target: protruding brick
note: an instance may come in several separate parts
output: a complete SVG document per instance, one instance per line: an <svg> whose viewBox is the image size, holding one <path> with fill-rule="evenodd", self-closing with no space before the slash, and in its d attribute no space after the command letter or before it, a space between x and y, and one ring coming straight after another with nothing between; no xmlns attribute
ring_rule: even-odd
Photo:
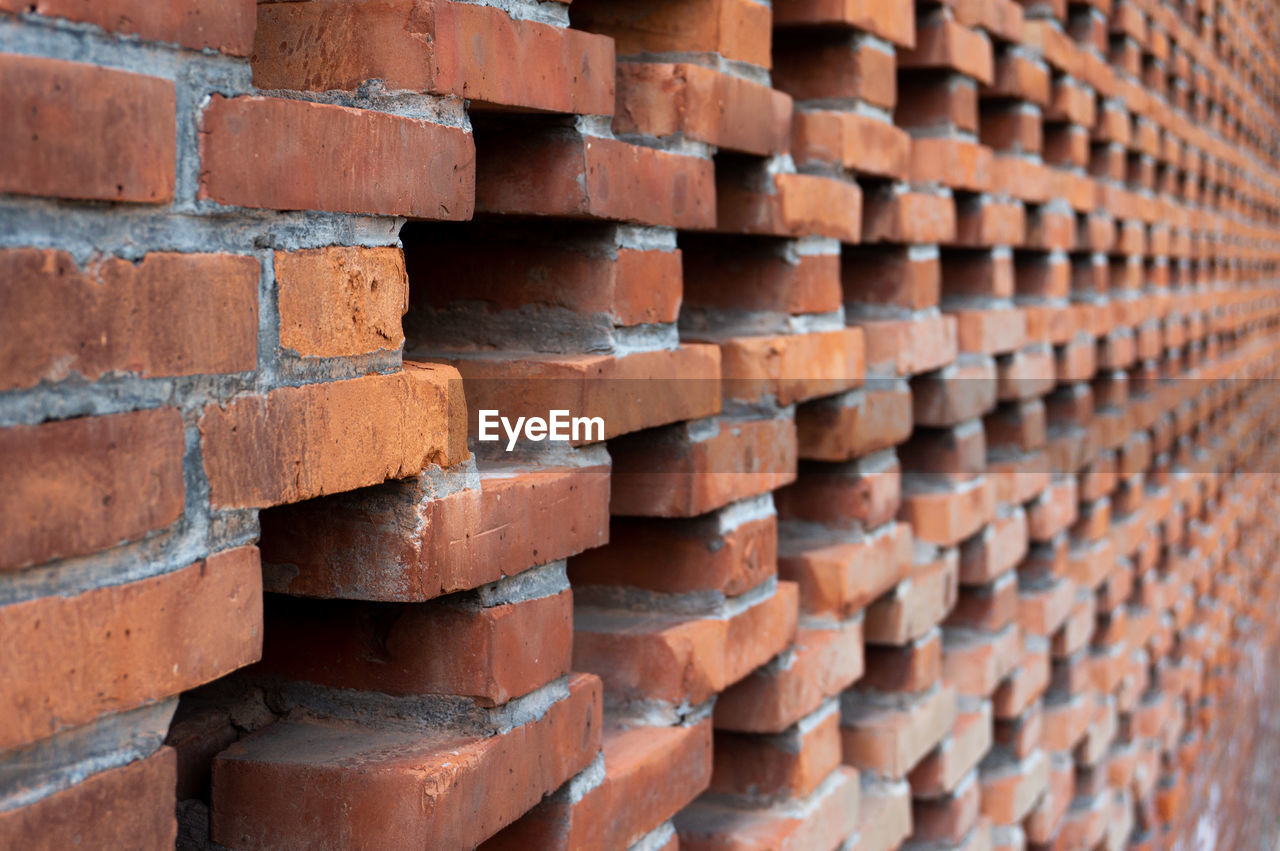
<svg viewBox="0 0 1280 851"><path fill-rule="evenodd" d="M462 386L456 371L444 366L406 363L402 372L329 383L280 388L264 396L249 396L206 408L200 420L201 442L213 506L266 507L364 486L417 473L433 462L446 468L467 458Z"/></svg>

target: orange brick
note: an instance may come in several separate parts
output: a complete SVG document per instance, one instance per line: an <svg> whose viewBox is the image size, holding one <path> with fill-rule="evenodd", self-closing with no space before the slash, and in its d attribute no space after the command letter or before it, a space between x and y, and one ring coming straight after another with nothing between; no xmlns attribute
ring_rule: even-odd
<svg viewBox="0 0 1280 851"><path fill-rule="evenodd" d="M405 342L400 320L408 305L408 281L400 248L333 247L290 252L275 251L274 263L280 319L280 345L304 356L323 357L350 356L400 348Z"/></svg>
<svg viewBox="0 0 1280 851"><path fill-rule="evenodd" d="M280 388L265 395L239 397L223 406L207 406L200 421L204 468L210 480L212 503L216 506L262 507L300 500L414 474L433 463L448 467L467 458L461 387L456 371L447 367L407 363L401 372L329 383Z"/></svg>

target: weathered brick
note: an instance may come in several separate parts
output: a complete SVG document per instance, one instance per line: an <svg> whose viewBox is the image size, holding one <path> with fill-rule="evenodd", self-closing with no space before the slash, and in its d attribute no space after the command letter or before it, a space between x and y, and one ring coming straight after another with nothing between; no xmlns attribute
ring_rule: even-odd
<svg viewBox="0 0 1280 851"><path fill-rule="evenodd" d="M201 165L200 196L227 205L286 210L313 210L407 216L413 218L455 220L470 218L474 207L475 149L470 134L461 128L435 124L425 120L326 104L256 96L228 97L213 95L200 120Z"/></svg>
<svg viewBox="0 0 1280 851"><path fill-rule="evenodd" d="M139 538L172 525L182 515L185 493L183 470L184 439L181 415L172 407L97 417L87 417L0 429L0 519L0 568L13 569L93 552Z"/></svg>
<svg viewBox="0 0 1280 851"><path fill-rule="evenodd" d="M534 690L570 672L572 595L566 590L545 596L483 608L449 600L423 604L392 605L327 601L272 600L266 611L273 628L264 646L261 669L290 679L310 681L335 688L378 692L391 695L452 694L473 697L487 705L499 705Z"/></svg>
<svg viewBox="0 0 1280 851"><path fill-rule="evenodd" d="M35 741L106 715L153 703L222 676L259 658L263 636L261 576L257 548L243 547L221 552L176 571L128 583L97 588L71 596L48 596L0 607L0 640L26 651L6 655L0 666L6 686L6 699L0 707L0 750Z"/></svg>
<svg viewBox="0 0 1280 851"><path fill-rule="evenodd" d="M261 515L265 583L268 590L307 596L373 600L422 601L474 587L595 547L594 553L609 539L608 497L609 466L593 464L584 466L488 467L481 471L479 489L468 488L440 497L429 486L412 479L279 507Z"/></svg>
<svg viewBox="0 0 1280 851"><path fill-rule="evenodd" d="M430 733L394 726L360 726L335 722L291 721L273 723L222 752L214 762L212 839L217 843L251 847L357 840L392 848L419 844L471 848L514 820L591 761L599 750L601 738L600 680L587 674L571 676L568 696L552 704L542 715L503 734L476 738L440 731Z"/></svg>
<svg viewBox="0 0 1280 851"><path fill-rule="evenodd" d="M11 848L54 849L81 846L107 848L167 849L173 847L177 836L174 808L175 755L171 748L162 748L149 757L93 774L77 784L56 792L28 805L0 813L0 844Z"/></svg>
<svg viewBox="0 0 1280 851"><path fill-rule="evenodd" d="M467 458L462 387L456 371L448 367L406 362L404 371L329 383L280 388L263 395L242 396L222 405L207 405L200 420L201 443L212 505L229 507L266 507L378 483L418 473L430 463L448 467Z"/></svg>
<svg viewBox="0 0 1280 851"><path fill-rule="evenodd" d="M499 8L442 0L401 0L370 5L346 0L309 0L305 2L260 2L253 60L254 82L261 89L355 90L368 80L381 80L388 88L463 96L473 101L473 107L486 105L589 114L608 114L614 111L614 50L610 39L576 30L513 18Z"/></svg>
<svg viewBox="0 0 1280 851"><path fill-rule="evenodd" d="M304 356L323 357L351 356L398 348L405 342L400 320L408 305L408 283L402 251L397 248L332 247L288 252L276 251L274 258L281 346Z"/></svg>
<svg viewBox="0 0 1280 851"><path fill-rule="evenodd" d="M0 192L65 198L161 204L172 199L175 185L176 129L174 83L168 80L86 64L30 56L0 55L0 74L6 82L0 89L0 145L7 153L0 163Z"/></svg>
<svg viewBox="0 0 1280 851"><path fill-rule="evenodd" d="M255 258L229 255L149 253L137 264L116 257L83 269L65 252L33 249L0 250L0 274L8 283L0 294L0 389L29 387L78 375L92 382L108 374L133 374L146 377L253 371L257 363L259 265Z"/></svg>

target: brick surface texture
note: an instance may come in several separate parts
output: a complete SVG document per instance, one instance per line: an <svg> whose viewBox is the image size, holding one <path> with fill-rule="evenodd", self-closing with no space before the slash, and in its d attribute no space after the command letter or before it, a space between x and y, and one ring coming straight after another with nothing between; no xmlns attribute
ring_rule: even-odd
<svg viewBox="0 0 1280 851"><path fill-rule="evenodd" d="M0 849L500 849L845 851L1275 848L1280 792L1280 568L1280 4L1254 0L0 0ZM573 426L560 440L523 426L556 410Z"/></svg>

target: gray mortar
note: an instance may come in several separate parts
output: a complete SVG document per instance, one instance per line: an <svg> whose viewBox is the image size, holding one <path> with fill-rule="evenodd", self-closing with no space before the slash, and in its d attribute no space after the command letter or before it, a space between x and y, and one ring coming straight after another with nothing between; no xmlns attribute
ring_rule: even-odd
<svg viewBox="0 0 1280 851"><path fill-rule="evenodd" d="M664 822L646 834L629 847L628 851L660 851L668 846L676 836L676 830L673 822L668 820Z"/></svg>
<svg viewBox="0 0 1280 851"><path fill-rule="evenodd" d="M541 719L552 706L569 696L568 677L562 677L498 707L485 707L474 699L455 695L427 695L393 696L375 692L333 688L302 682L280 681L264 678L259 681L272 711L290 721L333 720L377 727L381 729L482 736L503 735L518 727Z"/></svg>
<svg viewBox="0 0 1280 851"><path fill-rule="evenodd" d="M687 339L717 339L747 335L806 334L840 330L847 326L843 307L827 313L792 314L781 311L750 310L738 308L709 308L683 307L680 313L679 326L683 337Z"/></svg>
<svg viewBox="0 0 1280 851"><path fill-rule="evenodd" d="M440 310L422 306L413 309L406 319L406 334L413 340L430 341L411 345L409 357L443 357L473 351L499 351L505 354L518 351L547 354L569 354L598 353L619 356L637 352L674 349L679 344L679 336L674 323L619 326L612 315L605 313L584 314L567 307L527 303L515 309L494 309L489 302L458 300Z"/></svg>
<svg viewBox="0 0 1280 851"><path fill-rule="evenodd" d="M569 27L568 6L559 2L544 2L544 0L456 0L459 2L502 9L513 19L539 22L561 27Z"/></svg>
<svg viewBox="0 0 1280 851"><path fill-rule="evenodd" d="M561 559L481 586L473 591L463 592L469 606L487 608L543 598L560 594L571 588L567 577L565 560Z"/></svg>
<svg viewBox="0 0 1280 851"><path fill-rule="evenodd" d="M46 739L5 752L0 760L0 813L28 805L81 782L89 776L151 756L162 745L177 704L177 697L124 712L105 716L86 725L58 733Z"/></svg>

